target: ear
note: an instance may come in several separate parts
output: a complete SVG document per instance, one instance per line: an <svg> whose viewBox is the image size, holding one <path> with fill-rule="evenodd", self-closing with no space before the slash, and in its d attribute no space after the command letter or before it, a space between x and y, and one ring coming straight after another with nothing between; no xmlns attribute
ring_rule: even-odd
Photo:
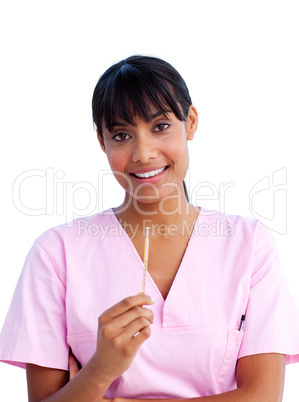
<svg viewBox="0 0 299 402"><path fill-rule="evenodd" d="M190 105L189 107L189 111L186 123L186 130L187 138L188 140L192 140L197 129L198 125L198 113L196 109L193 105Z"/></svg>
<svg viewBox="0 0 299 402"><path fill-rule="evenodd" d="M106 152L106 150L104 140L102 136L100 134L97 128L97 137L100 144L101 148L102 149L105 154Z"/></svg>

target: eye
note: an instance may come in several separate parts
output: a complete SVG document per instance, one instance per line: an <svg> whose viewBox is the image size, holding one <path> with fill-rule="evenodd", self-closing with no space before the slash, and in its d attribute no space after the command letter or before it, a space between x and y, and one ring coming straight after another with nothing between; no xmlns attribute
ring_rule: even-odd
<svg viewBox="0 0 299 402"><path fill-rule="evenodd" d="M156 132L164 131L165 130L169 127L170 127L170 124L165 123L161 123L157 125L154 130Z"/></svg>
<svg viewBox="0 0 299 402"><path fill-rule="evenodd" d="M127 140L130 136L128 134L124 133L120 133L115 135L112 137L115 141L121 142Z"/></svg>

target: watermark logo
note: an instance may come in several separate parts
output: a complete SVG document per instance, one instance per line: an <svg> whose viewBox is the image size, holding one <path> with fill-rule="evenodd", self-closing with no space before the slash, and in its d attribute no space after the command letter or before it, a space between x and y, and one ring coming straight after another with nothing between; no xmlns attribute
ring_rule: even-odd
<svg viewBox="0 0 299 402"><path fill-rule="evenodd" d="M257 182L251 189L249 196L249 206L251 214L267 227L280 234L285 234L287 230L287 168L283 167L275 171L270 175L266 176Z"/></svg>
<svg viewBox="0 0 299 402"><path fill-rule="evenodd" d="M142 227L139 223L134 226L126 222L121 222L121 225L108 223L103 224L101 223L89 223L87 219L83 218L79 218L77 225L77 232L78 236L84 236L88 237L93 236L97 237L99 241L104 240L107 236L112 237L120 237L129 235L132 241L134 239L138 231L141 229L145 236L146 228L149 228L150 236L168 237L188 234L188 236L191 236L192 232L203 237L208 236L215 236L220 237L235 236L234 226L230 223L226 222L226 220L217 218L215 221L209 224L205 223L200 223L194 226L189 224L186 220L184 220L182 226L174 224L167 225L165 224L156 224L149 220L144 220L142 223Z"/></svg>
<svg viewBox="0 0 299 402"><path fill-rule="evenodd" d="M86 181L75 182L66 181L64 171L47 168L46 170L36 169L28 170L18 175L13 184L12 193L12 199L15 206L21 213L32 216L49 215L63 216L70 226L74 218L90 215L111 208L111 203L106 202L105 196L111 194L111 186L115 186L116 182L115 178L120 182L127 182L128 191L134 196L130 199L137 211L145 216L154 215L157 211L148 212L142 209L142 202L137 203L137 199L146 202L158 196L158 189L153 185L147 187L152 187L152 195L148 196L142 195L142 184L133 190L132 184L124 174L119 172L112 173L111 170L99 170L96 185ZM249 210L251 214L269 228L281 234L285 234L287 230L287 168L283 167L258 181L248 190L249 198ZM197 183L191 187L190 180L190 171L188 171L185 181L188 188L189 198L192 204L201 206L212 202L216 210L204 210L204 214L226 213L226 194L236 188L235 183L233 182L215 184L207 181ZM177 198L178 202L174 211L166 211L164 198L159 201L159 210L166 215L180 213L181 199L178 186L174 183L164 183L162 187L173 187L174 191L168 198ZM34 197L34 202L24 196L30 187L37 189L34 194L38 194L37 201ZM102 233L102 229L93 228L93 230ZM123 205L124 210L130 205Z"/></svg>
<svg viewBox="0 0 299 402"><path fill-rule="evenodd" d="M31 216L51 215L64 216L67 222L71 222L74 218L85 216L108 209L111 205L105 198L113 192L116 182L115 178L126 185L128 190L133 196L130 200L138 212L145 216L156 215L157 211L148 211L142 208L142 202L147 203L159 198L159 192L157 187L153 184L147 184L146 187L152 190L150 195L142 195L142 190L144 186L140 184L134 189L131 181L121 172L113 172L110 170L99 170L96 185L86 181L82 181L74 183L64 180L65 174L62 170L55 171L53 167L45 170L35 169L25 171L18 175L13 184L12 193L12 199L15 206L21 213ZM207 214L215 214L217 211L225 214L225 206L226 192L235 185L233 182L216 184L206 181L197 183L195 186L191 187L190 182L190 173L189 170L185 180L188 187L189 197L193 205L200 205L205 201L213 201L216 208L213 210L204 212ZM165 183L161 186L163 189L172 188L173 193L159 201L159 211L166 215L180 214L182 210L182 200L180 194L181 188L175 183ZM38 198L40 205L36 205L37 201L31 203L24 195L29 188L34 186L40 190L34 192L40 194ZM165 207L166 201L177 198L177 203L176 208L170 211ZM122 206L123 211L130 207L130 202Z"/></svg>

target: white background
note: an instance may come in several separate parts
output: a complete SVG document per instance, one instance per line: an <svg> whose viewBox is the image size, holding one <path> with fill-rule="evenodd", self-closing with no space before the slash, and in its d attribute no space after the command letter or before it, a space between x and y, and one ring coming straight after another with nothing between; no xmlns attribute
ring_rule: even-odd
<svg viewBox="0 0 299 402"><path fill-rule="evenodd" d="M113 193L115 185L107 181L104 194L98 184L98 172L109 167L98 145L91 118L91 96L98 77L113 63L132 54L145 54L164 58L175 66L186 80L194 103L199 111L199 129L189 148L191 157L188 186L191 191L198 183L209 182L211 186L204 189L199 205L220 209L224 212L258 217L271 228L276 239L285 276L295 301L299 307L298 240L298 176L299 170L297 137L299 133L298 115L299 91L298 29L299 13L297 1L200 1L196 0L106 1L10 1L0 5L1 71L0 77L1 135L1 199L0 328L3 323L24 259L35 238L46 229L72 218L72 204L88 214L95 212L87 205L98 197L98 208L118 205L122 200L122 192ZM0 363L0 400L26 402L25 371ZM287 370L284 401L290 402L298 400L297 386L299 365L291 365ZM48 177L32 176L23 181L19 188L19 200L13 199L12 186L20 174L31 169L42 176L48 168ZM258 192L250 198L251 189L262 179L271 182L274 171L276 188ZM224 196L214 191L231 182ZM47 213L33 216L33 210L45 207ZM20 210L20 200L31 213ZM91 200L86 189L89 184Z"/></svg>

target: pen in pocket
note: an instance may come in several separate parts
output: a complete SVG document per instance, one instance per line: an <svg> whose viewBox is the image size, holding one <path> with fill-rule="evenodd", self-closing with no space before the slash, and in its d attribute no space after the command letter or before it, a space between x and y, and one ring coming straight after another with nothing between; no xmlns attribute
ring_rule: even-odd
<svg viewBox="0 0 299 402"><path fill-rule="evenodd" d="M244 326L246 317L247 316L243 315L242 314L239 327L239 331L243 331L244 330Z"/></svg>

